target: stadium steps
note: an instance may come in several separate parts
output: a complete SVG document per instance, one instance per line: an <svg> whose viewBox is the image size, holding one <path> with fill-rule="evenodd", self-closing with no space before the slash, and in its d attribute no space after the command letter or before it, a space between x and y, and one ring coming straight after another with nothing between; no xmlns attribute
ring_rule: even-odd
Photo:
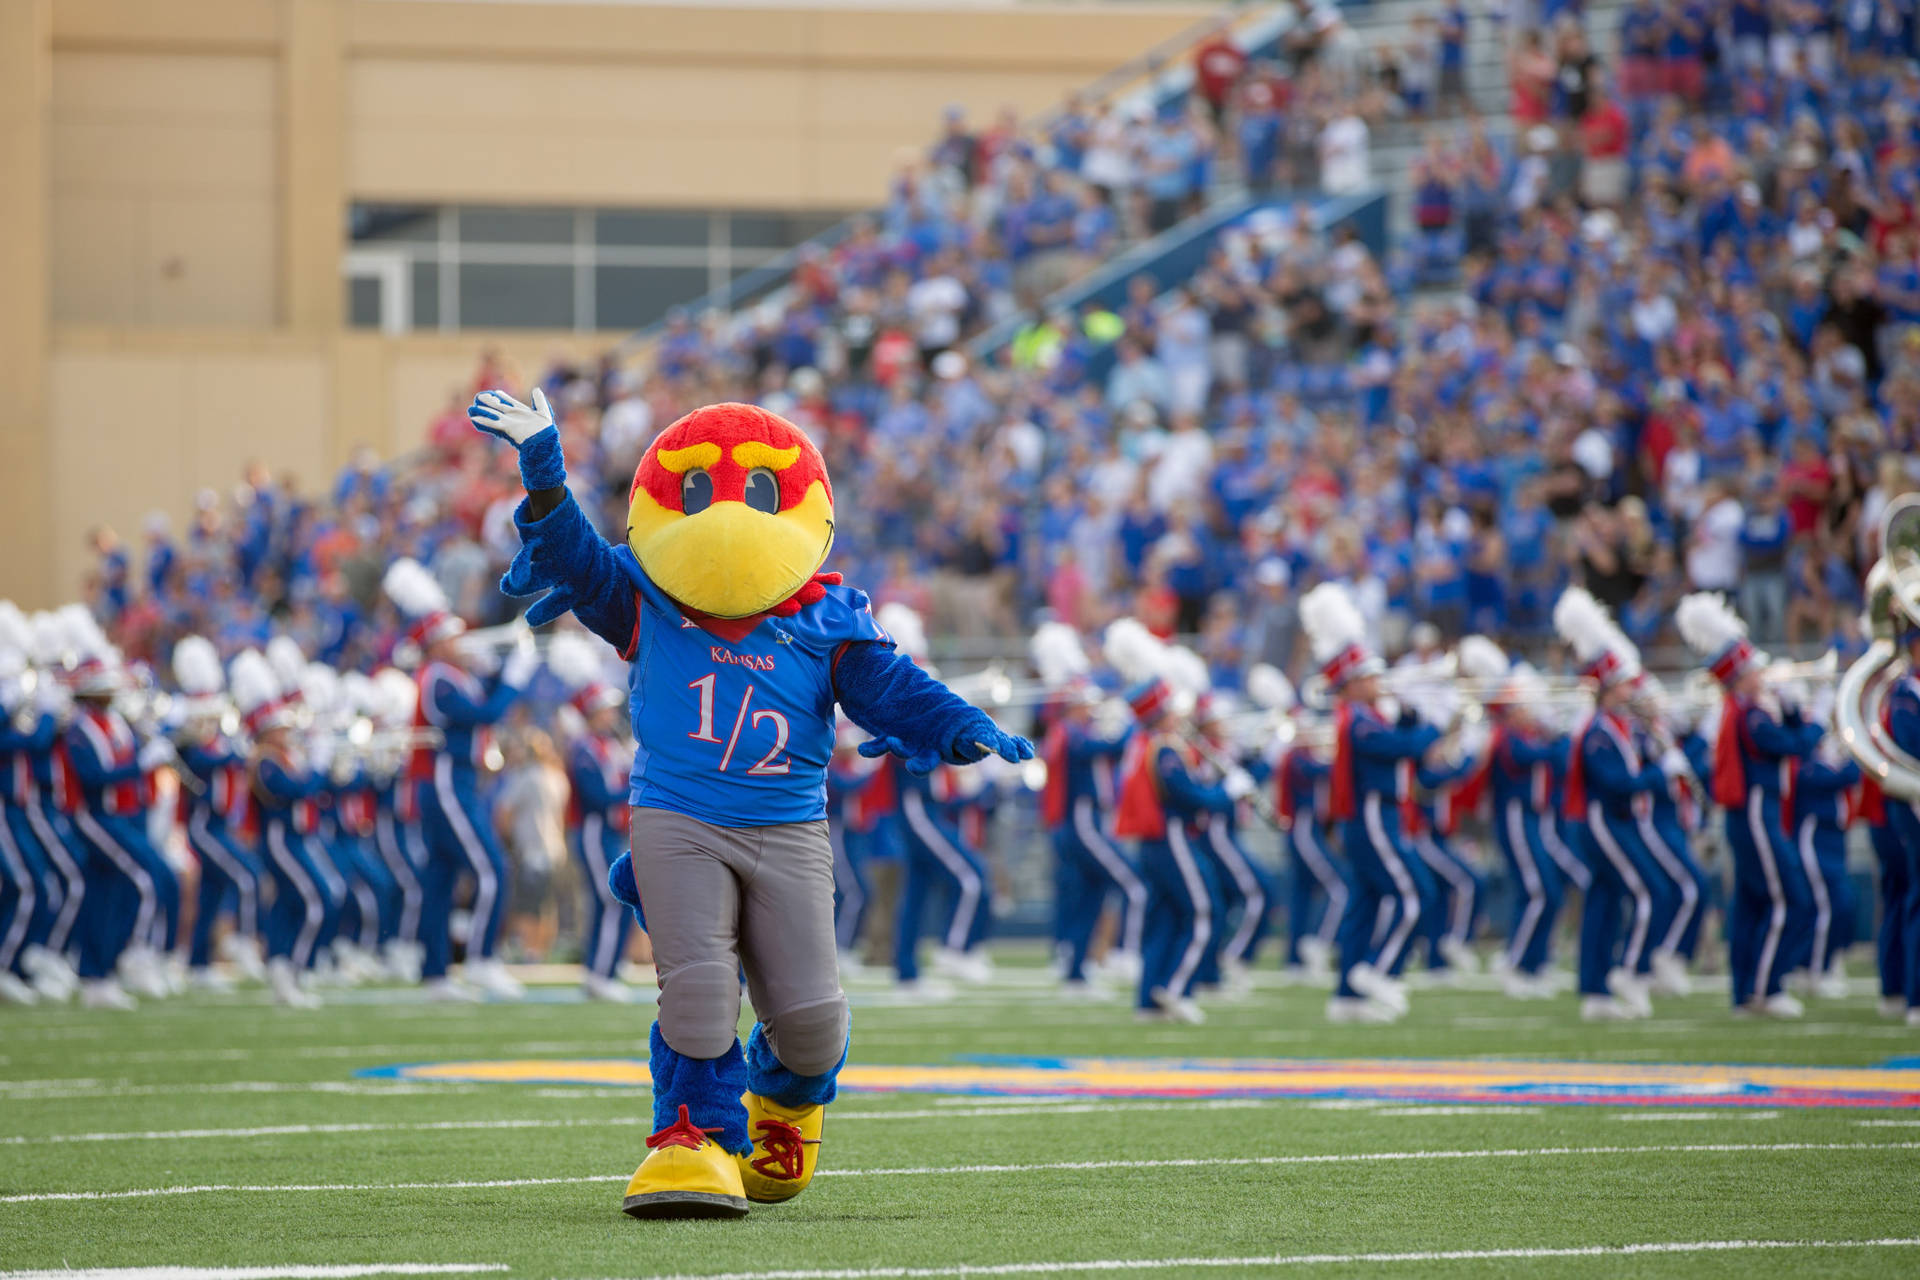
<svg viewBox="0 0 1920 1280"><path fill-rule="evenodd" d="M1424 149L1427 130L1456 127L1457 118L1425 121L1396 121L1381 125L1373 131L1372 170L1375 185L1389 193L1388 232L1390 244L1401 244L1412 231L1412 168ZM1471 16L1466 66L1469 96L1494 139L1511 147L1515 132L1505 68L1506 48L1503 32L1478 11ZM1347 21L1365 45L1379 53L1404 43L1410 37L1412 17L1421 13L1438 14L1441 6L1434 0L1380 0L1376 3L1343 9ZM1611 67L1618 49L1617 31L1628 0L1588 0L1584 19L1592 47Z"/></svg>

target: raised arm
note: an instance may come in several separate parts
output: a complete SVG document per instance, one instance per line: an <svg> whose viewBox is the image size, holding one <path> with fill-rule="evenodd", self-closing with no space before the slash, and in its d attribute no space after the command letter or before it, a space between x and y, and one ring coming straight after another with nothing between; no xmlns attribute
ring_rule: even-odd
<svg viewBox="0 0 1920 1280"><path fill-rule="evenodd" d="M425 680L422 692L422 712L428 723L434 726L463 728L490 725L498 721L521 692L521 688L503 679L496 680L491 689L478 699L471 697L456 680L449 678L442 669Z"/></svg>
<svg viewBox="0 0 1920 1280"><path fill-rule="evenodd" d="M592 527L567 488L562 444L543 391L536 387L531 408L496 390L479 393L467 413L476 429L509 442L518 451L520 474L528 495L513 515L523 545L499 584L508 596L544 595L526 612L529 625L539 626L572 611L586 626L624 654L631 654L637 634L638 606L634 589L613 548Z"/></svg>
<svg viewBox="0 0 1920 1280"><path fill-rule="evenodd" d="M1798 758L1811 755L1823 733L1817 726L1809 725L1796 711L1778 720L1761 708L1750 705L1744 712L1744 726L1749 740L1758 753L1775 757Z"/></svg>
<svg viewBox="0 0 1920 1280"><path fill-rule="evenodd" d="M1637 770L1631 767L1622 753L1598 734L1589 736L1582 748L1584 753L1583 767L1589 789L1604 795L1618 796L1654 791L1665 784L1665 776L1657 765L1649 764Z"/></svg>
<svg viewBox="0 0 1920 1280"><path fill-rule="evenodd" d="M1442 736L1440 729L1421 723L1407 724L1404 716L1400 725L1389 727L1368 717L1355 717L1352 729L1352 745L1356 753L1364 757L1379 760L1417 759Z"/></svg>

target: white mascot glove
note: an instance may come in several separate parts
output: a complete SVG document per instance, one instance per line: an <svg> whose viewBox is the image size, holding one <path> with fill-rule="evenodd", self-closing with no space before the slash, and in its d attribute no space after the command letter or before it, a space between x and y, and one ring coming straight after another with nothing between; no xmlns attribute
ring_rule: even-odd
<svg viewBox="0 0 1920 1280"><path fill-rule="evenodd" d="M537 387L532 391L533 406L525 406L503 391L484 391L478 394L469 410L470 420L477 429L508 441L518 448L539 432L556 425L543 389Z"/></svg>
<svg viewBox="0 0 1920 1280"><path fill-rule="evenodd" d="M501 682L508 687L518 690L524 689L532 679L539 667L541 660L536 646L530 635L523 637L503 663L500 676Z"/></svg>
<svg viewBox="0 0 1920 1280"><path fill-rule="evenodd" d="M171 741L164 738L153 738L141 747L137 757L137 763L143 772L150 771L168 763L178 757Z"/></svg>
<svg viewBox="0 0 1920 1280"><path fill-rule="evenodd" d="M1251 775L1245 769L1234 768L1223 778L1223 788L1228 798L1237 802L1252 794L1258 786Z"/></svg>

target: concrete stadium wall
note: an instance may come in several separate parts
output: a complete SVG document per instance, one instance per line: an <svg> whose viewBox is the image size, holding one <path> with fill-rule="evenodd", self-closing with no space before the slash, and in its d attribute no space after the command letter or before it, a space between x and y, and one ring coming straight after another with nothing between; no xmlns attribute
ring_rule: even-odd
<svg viewBox="0 0 1920 1280"><path fill-rule="evenodd" d="M104 523L134 542L146 512L166 510L179 530L189 517L194 494L204 486L227 492L252 458L298 478L304 492L324 491L352 452L364 444L389 457L419 447L436 415L466 393L483 345L498 349L510 369L535 371L557 351L577 356L596 355L619 336L498 332L481 335L410 335L394 339L355 331L326 336L265 332L254 334L67 327L58 333L51 361L51 512L30 543L50 558L52 579L72 591L89 568L86 531Z"/></svg>
<svg viewBox="0 0 1920 1280"><path fill-rule="evenodd" d="M315 485L361 440L389 452L415 441L488 343L531 365L553 350L604 347L609 339L549 333L385 336L342 329L344 210L354 200L669 207L847 208L877 204L902 153L924 151L944 106L958 102L982 122L1006 104L1031 114L1193 24L1218 4L872 0L872 4L475 3L444 0L0 0L0 292L0 349L13 385L0 402L0 595L36 605L71 597L82 579L84 529L105 522L127 534L155 506L182 518L199 486L230 484L248 456L297 472Z"/></svg>

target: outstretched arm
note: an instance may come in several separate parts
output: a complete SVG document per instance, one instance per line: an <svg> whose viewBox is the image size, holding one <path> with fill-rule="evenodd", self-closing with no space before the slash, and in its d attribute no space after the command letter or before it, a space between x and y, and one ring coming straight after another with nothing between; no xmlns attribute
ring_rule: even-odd
<svg viewBox="0 0 1920 1280"><path fill-rule="evenodd" d="M833 678L836 697L854 722L874 737L858 749L868 757L891 753L902 756L909 771L923 776L939 763L969 764L995 753L1013 763L1033 758L1033 746L1024 738L1004 733L986 713L968 704L887 643L878 641L853 641L842 646L834 657Z"/></svg>
<svg viewBox="0 0 1920 1280"><path fill-rule="evenodd" d="M589 628L624 654L632 650L639 612L633 584L622 569L613 549L592 527L565 486L566 473L560 437L542 390L535 388L531 408L496 390L479 393L467 414L477 430L510 442L518 452L521 478L529 496L513 514L523 545L499 585L508 596L545 595L526 612L529 625L540 626L572 611Z"/></svg>

